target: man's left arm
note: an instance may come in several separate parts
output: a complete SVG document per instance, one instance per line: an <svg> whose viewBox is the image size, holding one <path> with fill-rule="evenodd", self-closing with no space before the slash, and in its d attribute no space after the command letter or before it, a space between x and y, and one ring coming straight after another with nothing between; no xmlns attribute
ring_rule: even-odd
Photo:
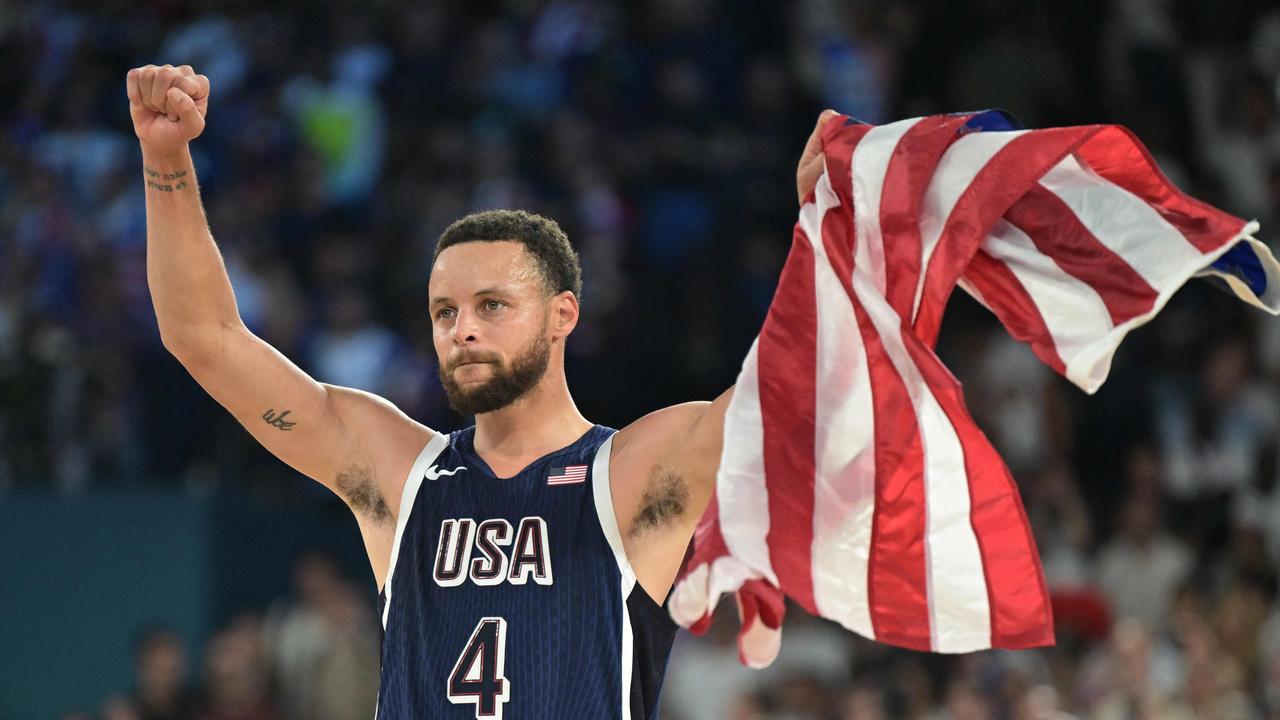
<svg viewBox="0 0 1280 720"><path fill-rule="evenodd" d="M663 601L679 569L690 539L713 494L722 450L724 417L733 393L732 386L713 401L688 402L652 412L620 430L615 437L610 476L614 508L628 559L642 587L659 603Z"/></svg>

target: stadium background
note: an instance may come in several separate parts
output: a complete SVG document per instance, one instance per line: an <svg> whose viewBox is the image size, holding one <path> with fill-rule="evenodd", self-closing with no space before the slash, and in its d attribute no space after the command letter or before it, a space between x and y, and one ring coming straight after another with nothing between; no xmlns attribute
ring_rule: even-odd
<svg viewBox="0 0 1280 720"><path fill-rule="evenodd" d="M1262 240L1280 239L1280 11L1270 2L1173 0L1023 1L518 0L458 3L109 1L0 4L0 719L261 720L369 717L378 673L374 589L353 522L341 501L266 455L161 349L145 284L142 180L123 87L127 68L151 62L190 63L213 81L208 129L193 146L207 210L248 325L320 379L381 392L422 422L447 431L470 422L449 412L439 390L423 299L433 240L449 221L476 208L524 207L558 218L583 257L584 319L569 344L569 385L588 418L617 427L663 404L714 397L731 381L767 306L794 224L793 166L818 110L828 106L873 122L934 112L1005 107L1030 126L1115 122L1134 128L1177 184L1194 195L1263 224ZM779 662L761 674L737 667L731 622L677 644L664 691L666 720L1046 717L1057 710L1081 718L1280 718L1280 616L1275 573L1280 550L1280 322L1195 284L1121 348L1107 386L1090 398L1053 376L966 297L952 300L939 351L964 385L970 408L1019 479L1056 601L1059 644L1054 650L942 657L883 648L793 612ZM155 709L180 686L168 715Z"/></svg>

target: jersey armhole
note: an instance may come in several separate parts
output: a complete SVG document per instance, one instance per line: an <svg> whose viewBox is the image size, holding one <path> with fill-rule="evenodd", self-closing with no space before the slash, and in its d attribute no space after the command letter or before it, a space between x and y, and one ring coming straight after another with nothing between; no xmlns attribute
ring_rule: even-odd
<svg viewBox="0 0 1280 720"><path fill-rule="evenodd" d="M403 535L427 466L438 457L448 444L449 436L432 430L433 435L423 448L412 465L404 485L400 502L394 539L388 567L383 587L384 601L381 621L384 632L387 625L392 595L392 583Z"/></svg>
<svg viewBox="0 0 1280 720"><path fill-rule="evenodd" d="M597 516L604 535L613 553L624 582L635 584L635 573L626 555L612 497L609 469L612 443L616 434L611 436L598 447L592 468L592 488Z"/></svg>

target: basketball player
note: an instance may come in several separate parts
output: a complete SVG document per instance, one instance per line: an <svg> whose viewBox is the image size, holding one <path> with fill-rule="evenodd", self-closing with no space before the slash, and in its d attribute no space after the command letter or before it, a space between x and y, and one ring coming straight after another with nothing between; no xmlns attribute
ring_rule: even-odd
<svg viewBox="0 0 1280 720"><path fill-rule="evenodd" d="M490 211L463 217L439 238L427 289L440 377L452 409L475 416L476 425L447 434L425 427L378 396L317 382L246 328L203 213L188 144L204 129L210 81L187 66L147 66L127 72L130 112L141 146L146 199L148 279L163 343L196 380L274 455L344 498L357 520L377 584L384 640L377 717L381 720L440 718L600 719L653 717L675 627L662 606L711 493L721 451L723 416L732 388L711 402L691 402L657 410L617 431L591 422L578 411L568 390L564 370L565 343L578 322L581 281L577 256L556 222L524 212ZM816 127L798 171L799 195L806 195L822 169Z"/></svg>

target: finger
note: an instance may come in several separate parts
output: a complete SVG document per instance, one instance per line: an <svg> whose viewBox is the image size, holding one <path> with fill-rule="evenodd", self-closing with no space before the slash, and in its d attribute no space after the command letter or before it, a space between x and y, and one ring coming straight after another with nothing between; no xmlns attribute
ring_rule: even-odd
<svg viewBox="0 0 1280 720"><path fill-rule="evenodd" d="M838 114L835 110L827 109L820 114L813 130L807 141L803 154L803 162L819 154L822 149L822 130L825 126L826 122Z"/></svg>
<svg viewBox="0 0 1280 720"><path fill-rule="evenodd" d="M210 79L205 75L201 74L197 74L195 77L198 87L198 95L192 95L193 99L198 101L202 99L207 99L211 91Z"/></svg>
<svg viewBox="0 0 1280 720"><path fill-rule="evenodd" d="M170 65L166 65L157 69L156 78L152 85L150 98L153 108L158 112L166 112L166 99L168 91L177 75L176 70Z"/></svg>
<svg viewBox="0 0 1280 720"><path fill-rule="evenodd" d="M797 175L797 186L798 200L802 205L806 198L814 189L825 168L824 158L819 156L800 166Z"/></svg>
<svg viewBox="0 0 1280 720"><path fill-rule="evenodd" d="M174 79L172 83L172 87L176 87L194 100L204 97L205 93L204 85L193 75L188 76L179 74Z"/></svg>
<svg viewBox="0 0 1280 720"><path fill-rule="evenodd" d="M138 77L139 85L140 98L144 107L153 111L158 110L151 104L151 90L155 80L155 73L157 69L154 65L147 65L141 69Z"/></svg>
<svg viewBox="0 0 1280 720"><path fill-rule="evenodd" d="M195 77L199 86L197 95L191 95L201 116L207 116L207 111L211 87L210 82L208 77L204 75L196 75Z"/></svg>
<svg viewBox="0 0 1280 720"><path fill-rule="evenodd" d="M179 121L179 115L175 104L172 100L172 93L174 89L184 92L182 87L183 83L183 77L178 69L174 68L171 72L161 76L168 86L164 88L165 96L163 107L168 120L175 123Z"/></svg>
<svg viewBox="0 0 1280 720"><path fill-rule="evenodd" d="M177 121L183 135L192 140L203 131L205 123L204 118L198 111L193 100L187 95L176 87L171 87L168 92L167 100L169 105L174 111L178 117Z"/></svg>
<svg viewBox="0 0 1280 720"><path fill-rule="evenodd" d="M194 76L195 74L194 69L189 65L185 64L177 67L176 69L180 75L187 76Z"/></svg>
<svg viewBox="0 0 1280 720"><path fill-rule="evenodd" d="M142 97L139 85L139 78L141 71L138 67L128 71L126 78L126 91L131 105L140 107L143 105L142 101Z"/></svg>
<svg viewBox="0 0 1280 720"><path fill-rule="evenodd" d="M814 128L807 141L797 167L797 189L799 202L803 203L808 193L812 191L825 166L822 153L823 149L823 130L828 122L839 115L836 111L828 109L820 113Z"/></svg>

